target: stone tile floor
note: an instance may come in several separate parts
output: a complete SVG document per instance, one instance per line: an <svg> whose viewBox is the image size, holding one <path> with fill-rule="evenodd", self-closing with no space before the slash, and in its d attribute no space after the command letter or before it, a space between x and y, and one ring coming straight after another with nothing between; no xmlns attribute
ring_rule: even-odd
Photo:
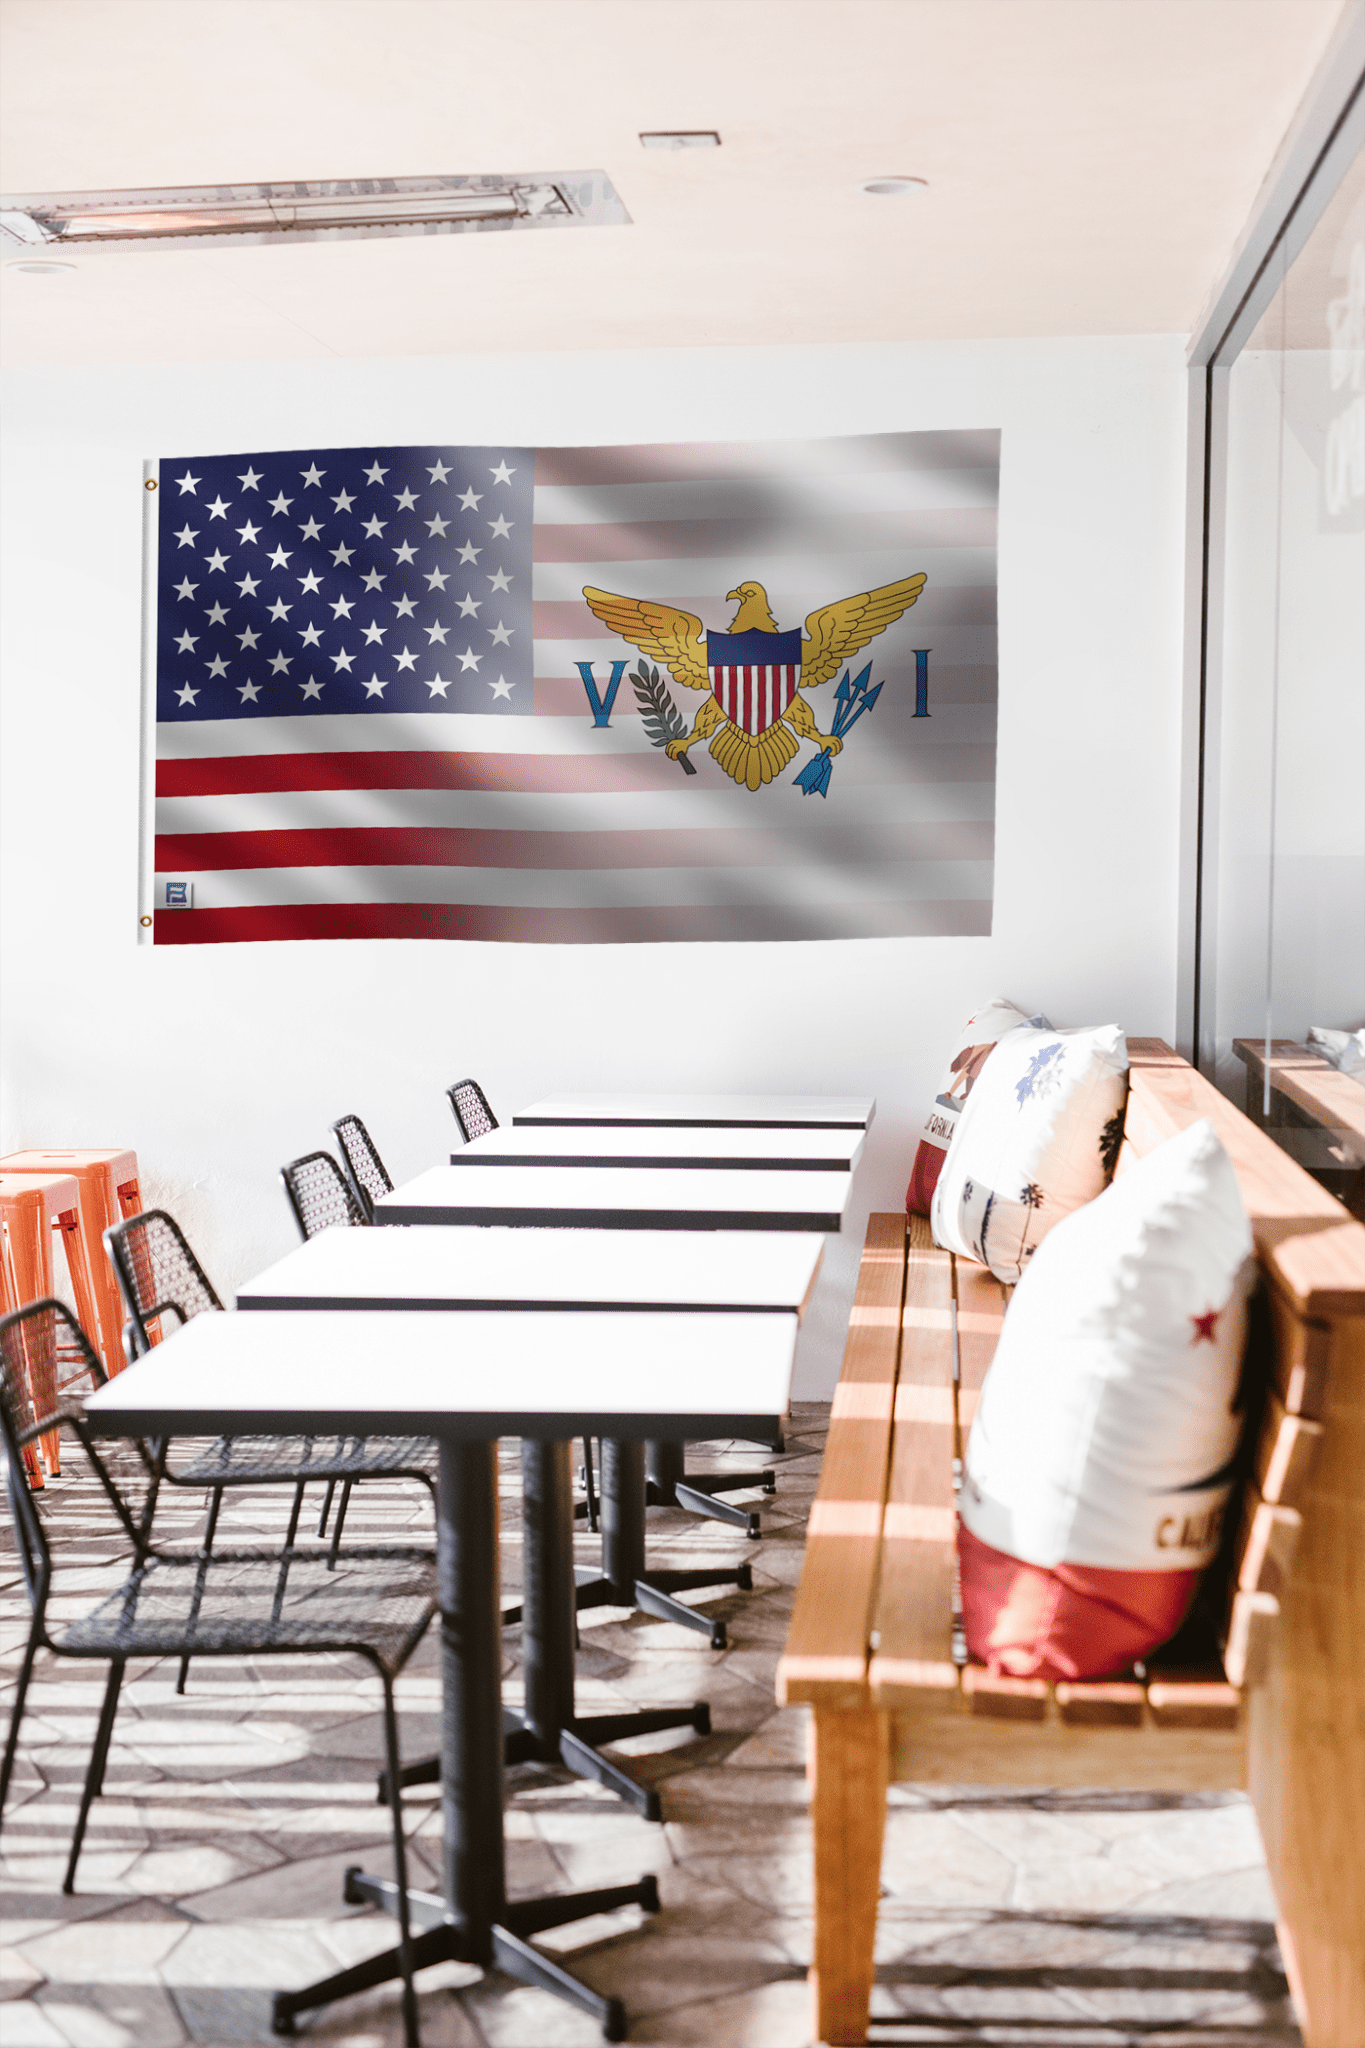
<svg viewBox="0 0 1365 2048"><path fill-rule="evenodd" d="M346 1864L388 1869L388 1816L375 1802L378 1685L357 1661L199 1662L181 1699L170 1663L136 1670L125 1685L104 1796L95 1806L73 1898L58 1890L105 1668L46 1658L34 1680L0 1857L5 1892L0 2039L6 2048L148 2048L270 2042L270 1996L391 1945L392 1922L340 1899ZM633 1771L660 1786L666 1820L652 1827L599 1788L559 1770L525 1766L508 1773L508 1870L513 1895L659 1877L663 1911L654 1918L632 1909L542 1937L585 1979L626 1999L633 2041L673 2048L800 2048L809 2041L810 1862L801 1713L776 1709L772 1680L796 1584L828 1408L798 1408L760 1543L673 1510L651 1511L651 1559L676 1566L750 1558L755 1590L688 1597L729 1623L732 1648L715 1653L687 1629L607 1608L583 1616L578 1698L582 1710L706 1697L714 1733L700 1741L685 1730L621 1745ZM929 2044L1026 2043L1057 2048L1289 2048L1298 2042L1273 1937L1273 1906L1251 1810L1240 1795L1154 1796L901 1786L891 1794L872 2040ZM600 2039L591 2021L540 1992L452 1965L419 1978L425 2048L574 2048ZM74 1446L43 1510L72 1567L62 1598L77 1606L112 1578L99 1498ZM400 2040L395 1992L385 1987L300 2022L301 2037L349 2048L389 2048ZM425 1495L375 1483L356 1494L348 1537L404 1536L430 1525ZM430 1637L398 1685L404 1755L434 1749L439 1699ZM28 1613L11 1542L0 1565L0 1658L11 1695ZM407 1801L417 1884L435 1884L439 1820L434 1800L417 1787ZM219 1528L239 1541L282 1527L283 1498L260 1492L234 1500ZM504 1587L517 1585L520 1535L515 1445L503 1452ZM159 1509L166 1535L192 1536L202 1500L185 1492ZM695 1469L763 1463L744 1445L696 1447ZM518 1632L507 1631L505 1688L518 1696Z"/></svg>

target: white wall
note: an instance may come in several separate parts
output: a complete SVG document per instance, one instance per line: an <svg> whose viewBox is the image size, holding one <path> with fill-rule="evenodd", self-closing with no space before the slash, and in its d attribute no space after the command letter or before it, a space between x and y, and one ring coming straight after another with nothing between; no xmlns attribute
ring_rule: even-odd
<svg viewBox="0 0 1365 2048"><path fill-rule="evenodd" d="M296 1241L276 1175L281 1161L325 1142L334 1117L358 1109L398 1179L446 1155L452 1132L443 1086L469 1071L502 1113L553 1088L630 1085L871 1092L880 1105L845 1235L832 1243L798 1358L797 1395L817 1399L833 1387L866 1209L900 1206L917 1129L952 1038L971 1007L998 991L1065 1024L1119 1020L1134 1034L1173 1035L1184 416L1181 340L1162 338L252 363L13 373L8 392L4 699L5 1087L0 1147L120 1143L137 1147L145 1196L180 1215L223 1294ZM420 942L334 942L154 949L135 944L141 464L144 455L389 441L564 443L799 436L974 426L1003 427L998 862L993 937L758 946L532 947Z"/></svg>

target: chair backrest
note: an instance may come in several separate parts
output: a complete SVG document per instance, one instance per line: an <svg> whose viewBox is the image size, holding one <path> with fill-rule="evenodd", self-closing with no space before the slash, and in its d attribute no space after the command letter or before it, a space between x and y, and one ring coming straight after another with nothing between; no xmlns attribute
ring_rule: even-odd
<svg viewBox="0 0 1365 2048"><path fill-rule="evenodd" d="M326 1151L316 1151L288 1163L281 1170L281 1177L302 1236L305 1240L332 1226L364 1226L368 1221L336 1160Z"/></svg>
<svg viewBox="0 0 1365 2048"><path fill-rule="evenodd" d="M457 1123L465 1143L496 1129L499 1125L479 1084L471 1079L467 1078L450 1086L446 1091Z"/></svg>
<svg viewBox="0 0 1365 2048"><path fill-rule="evenodd" d="M338 1138L354 1190L369 1221L373 1221L373 1204L382 1195L392 1191L394 1185L360 1117L349 1113L335 1122L331 1128Z"/></svg>
<svg viewBox="0 0 1365 2048"><path fill-rule="evenodd" d="M134 1327L138 1351L143 1353L160 1340L159 1317L172 1312L182 1324L205 1310L222 1310L223 1304L203 1270L176 1220L163 1210L147 1210L105 1230L103 1236L125 1304Z"/></svg>

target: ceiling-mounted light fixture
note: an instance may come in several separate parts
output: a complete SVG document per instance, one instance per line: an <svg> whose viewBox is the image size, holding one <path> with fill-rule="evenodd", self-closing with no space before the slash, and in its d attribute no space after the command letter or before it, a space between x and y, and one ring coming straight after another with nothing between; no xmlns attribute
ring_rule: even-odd
<svg viewBox="0 0 1365 2048"><path fill-rule="evenodd" d="M41 260L20 260L7 262L4 267L8 271L28 275L38 275L45 276L75 274L77 266L71 263Z"/></svg>
<svg viewBox="0 0 1365 2048"><path fill-rule="evenodd" d="M445 234L630 223L630 218L606 173L598 170L494 176L432 176L15 196L0 200L0 252L17 254L77 247L94 251L123 246L193 247L207 237L251 243Z"/></svg>
<svg viewBox="0 0 1365 2048"><path fill-rule="evenodd" d="M909 196L927 189L928 181L921 177L897 174L871 178L861 182L858 187L858 191L875 196Z"/></svg>
<svg viewBox="0 0 1365 2048"><path fill-rule="evenodd" d="M700 148L717 148L721 146L721 139L717 131L646 131L638 134L642 147L654 149L673 150Z"/></svg>

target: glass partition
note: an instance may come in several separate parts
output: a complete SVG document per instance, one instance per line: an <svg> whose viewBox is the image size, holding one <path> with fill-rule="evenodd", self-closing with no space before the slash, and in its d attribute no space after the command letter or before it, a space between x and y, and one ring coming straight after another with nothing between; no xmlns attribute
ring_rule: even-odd
<svg viewBox="0 0 1365 2048"><path fill-rule="evenodd" d="M1215 916L1203 1052L1218 1084L1359 1215L1365 1181L1365 754L1365 156L1358 156L1297 256L1269 279L1274 294L1227 377L1225 527L1219 717L1209 735L1216 757L1204 887Z"/></svg>

